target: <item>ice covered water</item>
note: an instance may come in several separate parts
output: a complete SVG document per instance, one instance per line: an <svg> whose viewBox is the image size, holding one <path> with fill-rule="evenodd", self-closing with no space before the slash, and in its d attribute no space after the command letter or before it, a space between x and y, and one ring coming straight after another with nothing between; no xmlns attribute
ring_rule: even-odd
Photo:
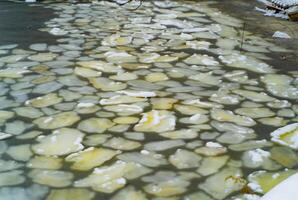
<svg viewBox="0 0 298 200"><path fill-rule="evenodd" d="M0 199L6 200L23 198L33 200L71 199L86 200L98 199L161 200L247 200L256 199L281 181L296 172L298 135L297 130L298 98L298 71L286 72L280 71L266 61L272 51L289 51L259 37L247 34L246 39L250 41L240 49L243 22L208 6L208 2L158 1L144 1L142 7L136 10L129 10L135 6L134 2L123 7L115 3L102 1L91 4L74 4L64 3L43 5L53 9L58 16L46 22L41 30L60 37L55 44L35 43L21 50L17 44L0 46Z"/></svg>

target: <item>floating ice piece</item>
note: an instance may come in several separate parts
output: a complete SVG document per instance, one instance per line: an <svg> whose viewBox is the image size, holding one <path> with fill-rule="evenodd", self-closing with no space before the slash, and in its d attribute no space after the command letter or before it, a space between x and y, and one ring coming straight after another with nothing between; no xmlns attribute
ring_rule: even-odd
<svg viewBox="0 0 298 200"><path fill-rule="evenodd" d="M155 151L160 152L158 151L163 151L174 148L185 145L185 142L182 140L164 140L160 141L150 142L144 145L144 149L151 151Z"/></svg>
<svg viewBox="0 0 298 200"><path fill-rule="evenodd" d="M143 54L139 56L140 62L145 63L154 63L156 59L160 57L160 55L156 53L147 53Z"/></svg>
<svg viewBox="0 0 298 200"><path fill-rule="evenodd" d="M111 120L103 118L90 118L80 122L78 126L79 129L86 132L91 133L102 133L106 131L109 128L113 127L116 124L111 121Z"/></svg>
<svg viewBox="0 0 298 200"><path fill-rule="evenodd" d="M81 61L83 62L78 62L77 64L84 68L89 69L98 70L99 72L110 73L116 73L124 71L121 69L122 68L111 63L107 63L102 61Z"/></svg>
<svg viewBox="0 0 298 200"><path fill-rule="evenodd" d="M32 155L32 150L31 152L30 145L28 144L21 144L23 145L10 146L6 152L9 156L16 160L23 161L28 161Z"/></svg>
<svg viewBox="0 0 298 200"><path fill-rule="evenodd" d="M227 167L220 171L220 172L208 177L203 183L199 184L199 188L203 190L216 199L223 199L229 195L230 194L237 191L241 190L246 183L245 179L241 179L242 173L240 169L233 167ZM235 181L234 178L238 178L243 181Z"/></svg>
<svg viewBox="0 0 298 200"><path fill-rule="evenodd" d="M220 63L213 58L213 57L206 55L201 55L195 54L189 57L185 60L183 61L188 64L199 65L216 66Z"/></svg>
<svg viewBox="0 0 298 200"><path fill-rule="evenodd" d="M26 105L31 105L38 108L47 107L56 104L60 103L63 99L62 98L57 96L57 94L53 93L51 93L49 94L32 99L25 102Z"/></svg>
<svg viewBox="0 0 298 200"><path fill-rule="evenodd" d="M186 100L182 102L183 104L195 106L203 108L221 108L224 107L220 104L215 103L211 102L208 102L202 101L199 99L196 99L192 100Z"/></svg>
<svg viewBox="0 0 298 200"><path fill-rule="evenodd" d="M211 117L216 120L224 122L231 122L237 124L241 126L246 126L251 127L249 126L254 126L256 123L252 118L239 115L235 115L232 111L230 111L219 109L212 109L211 112Z"/></svg>
<svg viewBox="0 0 298 200"><path fill-rule="evenodd" d="M257 118L270 117L274 116L275 114L274 112L267 108L263 108L262 107L258 108L239 108L235 110L235 114L236 112L237 114L253 118Z"/></svg>
<svg viewBox="0 0 298 200"><path fill-rule="evenodd" d="M13 110L15 111L17 115L22 117L34 119L40 117L44 115L45 114L38 109L31 107L18 107Z"/></svg>
<svg viewBox="0 0 298 200"><path fill-rule="evenodd" d="M178 100L174 98L152 98L151 101L151 103L153 107L153 109L157 109L164 110L172 109L175 102L176 103Z"/></svg>
<svg viewBox="0 0 298 200"><path fill-rule="evenodd" d="M32 169L28 174L28 175L32 180L33 182L53 187L65 187L71 185L73 177L73 174L69 172L63 171L54 170L36 169Z"/></svg>
<svg viewBox="0 0 298 200"><path fill-rule="evenodd" d="M273 35L272 37L279 38L283 38L287 39L291 38L287 33L279 31L276 31Z"/></svg>
<svg viewBox="0 0 298 200"><path fill-rule="evenodd" d="M257 148L259 149L255 149L248 151L244 152L243 157L242 155L243 164L245 167L252 168L257 168L262 167L263 169L274 170L280 168L280 165L279 165L270 159L271 154L269 153L271 152L265 151L264 150Z"/></svg>
<svg viewBox="0 0 298 200"><path fill-rule="evenodd" d="M19 61L24 59L27 55L10 55L8 56L0 57L0 62L9 63L17 63Z"/></svg>
<svg viewBox="0 0 298 200"><path fill-rule="evenodd" d="M6 123L5 129L4 131L5 133L14 135L18 135L22 134L25 130L33 126L31 125L33 124L28 124L23 121L18 120L14 120L14 121Z"/></svg>
<svg viewBox="0 0 298 200"><path fill-rule="evenodd" d="M242 96L253 101L258 102L268 102L276 100L276 99L270 96L263 92L256 92L247 90L235 89L237 90L233 90L233 92Z"/></svg>
<svg viewBox="0 0 298 200"><path fill-rule="evenodd" d="M157 22L162 25L170 26L174 26L180 29L188 29L193 28L193 24L189 22L176 19L157 19L153 20L153 21Z"/></svg>
<svg viewBox="0 0 298 200"><path fill-rule="evenodd" d="M123 94L134 97L155 97L156 95L156 93L155 92L147 91L142 91L126 90L121 90L123 91L118 91L115 93Z"/></svg>
<svg viewBox="0 0 298 200"><path fill-rule="evenodd" d="M83 149L83 145L81 144L84 134L79 131L75 129L66 128L62 128L55 131L51 134L44 137L42 137L38 140L39 144L36 144L32 145L32 150L37 154L48 156L56 156L65 155L82 150Z"/></svg>
<svg viewBox="0 0 298 200"><path fill-rule="evenodd" d="M132 62L136 62L136 56L134 56L126 52L118 52L114 51L110 51L103 54L105 55L108 62L115 63L119 63Z"/></svg>
<svg viewBox="0 0 298 200"><path fill-rule="evenodd" d="M23 77L23 74L30 72L30 71L22 69L3 69L1 70L0 71L0 78L19 78Z"/></svg>
<svg viewBox="0 0 298 200"><path fill-rule="evenodd" d="M223 55L219 56L219 59L224 63L228 65L226 66L237 68L248 70L258 73L272 73L276 71L272 68L272 67L265 63L255 58L246 56L245 55L241 55L237 53L233 53L232 55Z"/></svg>
<svg viewBox="0 0 298 200"><path fill-rule="evenodd" d="M203 83L210 85L218 85L222 82L220 78L221 77L215 76L214 76L210 73L198 73L198 74L190 76L189 79L196 80Z"/></svg>
<svg viewBox="0 0 298 200"><path fill-rule="evenodd" d="M86 189L76 188L71 188L69 189L52 189L50 193L47 198L47 200L63 200L61 199L68 200L72 200L70 199L77 200L92 200L95 195L95 193L91 191Z"/></svg>
<svg viewBox="0 0 298 200"><path fill-rule="evenodd" d="M107 105L124 104L130 103L143 102L147 100L144 98L134 97L121 95L117 95L112 97L111 97L108 99L102 99L98 102L102 105Z"/></svg>
<svg viewBox="0 0 298 200"><path fill-rule="evenodd" d="M157 72L155 73L151 73L149 74L145 77L146 81L150 82L154 82L152 83L156 82L165 81L169 79L166 74Z"/></svg>
<svg viewBox="0 0 298 200"><path fill-rule="evenodd" d="M223 154L225 154L227 152L227 148L222 146L221 144L213 142L208 142L207 141L206 146L200 147L196 149L195 150L196 153L207 156L217 156Z"/></svg>
<svg viewBox="0 0 298 200"><path fill-rule="evenodd" d="M287 147L281 146L276 146L278 147L274 147L270 150L271 156L271 158L278 163L286 167L291 168L292 168L298 164L298 155L294 151Z"/></svg>
<svg viewBox="0 0 298 200"><path fill-rule="evenodd" d="M17 169L23 167L24 165L20 163L13 160L4 160L0 159L0 172L8 171Z"/></svg>
<svg viewBox="0 0 298 200"><path fill-rule="evenodd" d="M54 35L61 36L62 35L66 35L68 32L69 31L65 31L59 28L58 28L54 27L56 28L52 28L49 32Z"/></svg>
<svg viewBox="0 0 298 200"><path fill-rule="evenodd" d="M29 168L47 169L51 169L55 170L61 168L63 164L63 159L57 157L43 156L35 156L35 157L28 161L26 166Z"/></svg>
<svg viewBox="0 0 298 200"><path fill-rule="evenodd" d="M162 63L166 63L173 62L178 60L178 57L168 56L170 55L163 55L165 56L160 56L153 61L155 62Z"/></svg>
<svg viewBox="0 0 298 200"><path fill-rule="evenodd" d="M105 162L111 159L116 155L120 153L120 151L114 151L109 149L99 148L90 147L90 148L84 150L76 153L71 154L64 159L68 162L72 162L75 164L72 164L71 168L75 170L79 170L84 171L89 170L93 168L101 165Z"/></svg>
<svg viewBox="0 0 298 200"><path fill-rule="evenodd" d="M84 78L96 77L101 76L102 72L93 70L91 69L86 68L82 67L76 67L74 71L75 74L79 76L86 77Z"/></svg>
<svg viewBox="0 0 298 200"><path fill-rule="evenodd" d="M18 187L1 187L0 192L0 200L17 200L21 198L23 200L38 200L43 199L48 192L48 188L47 187L36 184L32 184L30 187L26 187L22 186Z"/></svg>
<svg viewBox="0 0 298 200"><path fill-rule="evenodd" d="M95 168L93 172L88 176L84 178L74 182L74 186L77 187L92 187L93 190L106 193L111 193L120 188L124 187L126 184L126 180L124 177L125 173L129 171L131 164L122 161L118 161L113 164L109 166L99 167L101 168Z"/></svg>
<svg viewBox="0 0 298 200"><path fill-rule="evenodd" d="M64 112L55 115L44 117L39 118L33 121L33 123L35 123L37 125L42 129L55 129L63 127L70 126L76 122L79 121L80 117L74 112Z"/></svg>
<svg viewBox="0 0 298 200"><path fill-rule="evenodd" d="M262 140L251 140L238 144L233 144L229 146L229 150L230 149L234 151L243 151L255 149L260 148L268 147L272 146L272 143L264 139Z"/></svg>
<svg viewBox="0 0 298 200"><path fill-rule="evenodd" d="M116 112L118 115L123 116L127 116L135 114L140 113L144 110L143 109L141 106L135 105L119 104L117 105L105 106L104 109L108 111Z"/></svg>
<svg viewBox="0 0 298 200"><path fill-rule="evenodd" d="M182 149L177 149L175 153L169 157L169 162L177 168L180 169L185 169L198 167L200 163L201 158L202 160L201 156L197 155L197 154L190 151L189 151Z"/></svg>
<svg viewBox="0 0 298 200"><path fill-rule="evenodd" d="M160 197L168 197L177 195L182 194L187 191L187 186L190 185L190 182L182 179L181 177L174 177L169 180L163 181L156 183L152 183L145 186L144 189L147 193Z"/></svg>
<svg viewBox="0 0 298 200"><path fill-rule="evenodd" d="M11 134L0 132L0 140L3 140L11 137L14 135Z"/></svg>
<svg viewBox="0 0 298 200"><path fill-rule="evenodd" d="M105 91L117 91L125 89L127 86L127 84L122 82L116 82L109 79L107 78L102 77L98 78L89 78L90 83L97 89L99 89Z"/></svg>
<svg viewBox="0 0 298 200"><path fill-rule="evenodd" d="M6 45L2 45L0 46L0 50L6 49L4 50L8 49L12 49L17 47L19 45L17 44L10 44Z"/></svg>
<svg viewBox="0 0 298 200"><path fill-rule="evenodd" d="M123 117L118 117L113 119L113 123L114 122L118 124L134 124L138 122L139 120L139 118L135 117L125 116Z"/></svg>
<svg viewBox="0 0 298 200"><path fill-rule="evenodd" d="M36 51L45 51L47 48L47 44L45 43L38 43L30 45L30 47L29 48Z"/></svg>
<svg viewBox="0 0 298 200"><path fill-rule="evenodd" d="M102 42L102 45L107 46L116 46L127 45L131 43L132 39L132 37L122 37L118 34L114 34L110 36L105 38Z"/></svg>
<svg viewBox="0 0 298 200"><path fill-rule="evenodd" d="M272 141L282 145L290 147L296 150L298 149L298 123L294 123L278 129L271 133L271 139Z"/></svg>
<svg viewBox="0 0 298 200"><path fill-rule="evenodd" d="M240 100L240 97L237 95L230 94L229 92L225 91L219 91L216 93L212 94L210 98L208 99L214 102L220 103L221 104L230 105L234 105L239 104ZM220 80L218 84L221 83L221 80Z"/></svg>
<svg viewBox="0 0 298 200"><path fill-rule="evenodd" d="M196 114L188 118L180 118L179 122L183 123L194 124L201 124L205 123L209 121L209 117L206 115L200 114Z"/></svg>
<svg viewBox="0 0 298 200"><path fill-rule="evenodd" d="M0 123L2 123L9 119L13 118L15 114L13 113L15 112L7 111L0 110Z"/></svg>
<svg viewBox="0 0 298 200"><path fill-rule="evenodd" d="M254 131L253 129L241 126L235 125L237 124L221 122L216 121L212 121L211 124L214 127L219 131L224 132L230 132L243 135L249 135L253 136L255 132Z"/></svg>
<svg viewBox="0 0 298 200"><path fill-rule="evenodd" d="M55 91L61 88L62 86L63 88L63 85L54 81L50 82L48 82L41 84L37 85L33 90L32 92L34 93L43 94L47 94Z"/></svg>
<svg viewBox="0 0 298 200"><path fill-rule="evenodd" d="M53 53L39 53L28 57L28 59L32 60L33 61L43 62L48 61L54 60L58 55Z"/></svg>
<svg viewBox="0 0 298 200"><path fill-rule="evenodd" d="M123 150L131 150L139 148L142 145L138 142L129 140L119 137L113 137L113 138L107 141L104 145L105 147L109 147L114 149Z"/></svg>
<svg viewBox="0 0 298 200"><path fill-rule="evenodd" d="M149 200L145 197L147 196L140 190L136 190L133 186L129 186L123 189L112 197L111 200Z"/></svg>
<svg viewBox="0 0 298 200"><path fill-rule="evenodd" d="M126 153L121 154L117 156L120 159L127 162L133 162L150 167L157 167L162 165L166 165L168 163L164 156L160 154L156 154L152 152L146 150L142 150L141 153L136 152Z"/></svg>
<svg viewBox="0 0 298 200"><path fill-rule="evenodd" d="M265 83L266 85L267 90L271 93L276 96L283 97L281 98L297 99L298 97L298 88L294 86L291 85L291 82L293 82L293 78L289 76L285 75L275 74L268 74L262 77L261 76L261 81Z"/></svg>
<svg viewBox="0 0 298 200"><path fill-rule="evenodd" d="M203 159L200 166L197 171L200 174L204 176L207 176L215 173L226 164L229 159L229 156L225 155L223 156L207 157L203 158Z"/></svg>
<svg viewBox="0 0 298 200"><path fill-rule="evenodd" d="M177 105L177 104L174 106L175 110L176 110L185 115L203 114L207 114L209 111L206 110L195 106L185 105Z"/></svg>
<svg viewBox="0 0 298 200"><path fill-rule="evenodd" d="M144 113L142 118L137 125L135 125L134 129L135 131L146 132L156 132L160 133L162 132L171 131L175 129L176 122L176 118L171 112L162 110L152 110L152 111L145 113Z"/></svg>
<svg viewBox="0 0 298 200"><path fill-rule="evenodd" d="M24 176L22 174L23 172L19 170L15 170L11 171L5 172L0 173L0 187L7 186L17 185L23 183L25 180Z"/></svg>
<svg viewBox="0 0 298 200"><path fill-rule="evenodd" d="M127 81L134 80L138 78L137 74L129 72L119 72L115 75L109 76L110 79L114 80L123 81Z"/></svg>
<svg viewBox="0 0 298 200"><path fill-rule="evenodd" d="M81 102L77 104L77 107L80 108L86 108L95 106L95 104L94 103L90 103L86 102L88 103L82 102Z"/></svg>
<svg viewBox="0 0 298 200"><path fill-rule="evenodd" d="M198 50L208 50L210 45L211 45L211 43L206 41L187 41L186 44L188 46L190 46L190 48Z"/></svg>
<svg viewBox="0 0 298 200"><path fill-rule="evenodd" d="M279 117L273 117L269 118L262 118L258 120L261 123L266 125L278 127L285 126L289 121L283 118Z"/></svg>
<svg viewBox="0 0 298 200"><path fill-rule="evenodd" d="M181 129L181 130L166 132L160 134L161 136L172 139L193 139L197 137L198 135L197 131L190 129Z"/></svg>

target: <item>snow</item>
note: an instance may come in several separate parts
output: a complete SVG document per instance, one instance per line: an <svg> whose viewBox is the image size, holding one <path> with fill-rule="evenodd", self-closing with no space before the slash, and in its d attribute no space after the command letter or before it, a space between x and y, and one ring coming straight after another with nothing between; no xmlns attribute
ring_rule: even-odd
<svg viewBox="0 0 298 200"><path fill-rule="evenodd" d="M272 37L279 38L287 38L285 39L291 38L287 33L279 31L276 31L273 35Z"/></svg>
<svg viewBox="0 0 298 200"><path fill-rule="evenodd" d="M206 145L206 147L215 148L219 148L224 147L220 144L215 142L207 142Z"/></svg>
<svg viewBox="0 0 298 200"><path fill-rule="evenodd" d="M260 199L261 200L297 200L297 191L298 177L298 173L296 173L276 186Z"/></svg>
<svg viewBox="0 0 298 200"><path fill-rule="evenodd" d="M121 91L117 91L117 93L124 94L129 96L138 97L152 97L156 96L156 93L155 92L147 91L127 91L123 90Z"/></svg>
<svg viewBox="0 0 298 200"><path fill-rule="evenodd" d="M80 108L86 108L91 107L95 105L94 103L89 103L85 102L87 103L82 102L78 104L77 107Z"/></svg>
<svg viewBox="0 0 298 200"><path fill-rule="evenodd" d="M254 163L259 163L263 162L263 159L269 157L270 155L270 153L261 149L254 149L256 150L252 150L248 152L249 156Z"/></svg>

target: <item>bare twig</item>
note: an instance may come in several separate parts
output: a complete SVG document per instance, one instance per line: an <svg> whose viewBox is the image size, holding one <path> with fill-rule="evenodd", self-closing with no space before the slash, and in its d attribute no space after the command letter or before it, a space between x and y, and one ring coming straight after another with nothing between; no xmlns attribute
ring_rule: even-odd
<svg viewBox="0 0 298 200"><path fill-rule="evenodd" d="M244 39L245 31L245 27L246 23L244 21L243 26L241 38L240 52L242 52L243 51L242 46L243 48Z"/></svg>
<svg viewBox="0 0 298 200"><path fill-rule="evenodd" d="M118 5L123 6L133 1L134 0L127 0L126 2L122 3L117 3ZM136 8L132 9L129 10L136 10L142 6L143 0L139 0L140 3L139 4Z"/></svg>

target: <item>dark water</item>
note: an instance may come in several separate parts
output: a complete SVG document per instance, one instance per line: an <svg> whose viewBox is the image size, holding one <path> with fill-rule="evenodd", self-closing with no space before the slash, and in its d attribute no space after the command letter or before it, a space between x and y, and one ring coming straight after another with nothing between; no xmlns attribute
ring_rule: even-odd
<svg viewBox="0 0 298 200"><path fill-rule="evenodd" d="M55 42L57 38L51 35L46 32L42 32L37 29L44 28L44 22L55 17L52 10L43 7L37 4L30 4L36 6L30 6L26 3L22 2L17 3L6 0L0 0L0 45L13 44L19 44L20 47L25 47L33 43L41 43L45 42L50 44Z"/></svg>

